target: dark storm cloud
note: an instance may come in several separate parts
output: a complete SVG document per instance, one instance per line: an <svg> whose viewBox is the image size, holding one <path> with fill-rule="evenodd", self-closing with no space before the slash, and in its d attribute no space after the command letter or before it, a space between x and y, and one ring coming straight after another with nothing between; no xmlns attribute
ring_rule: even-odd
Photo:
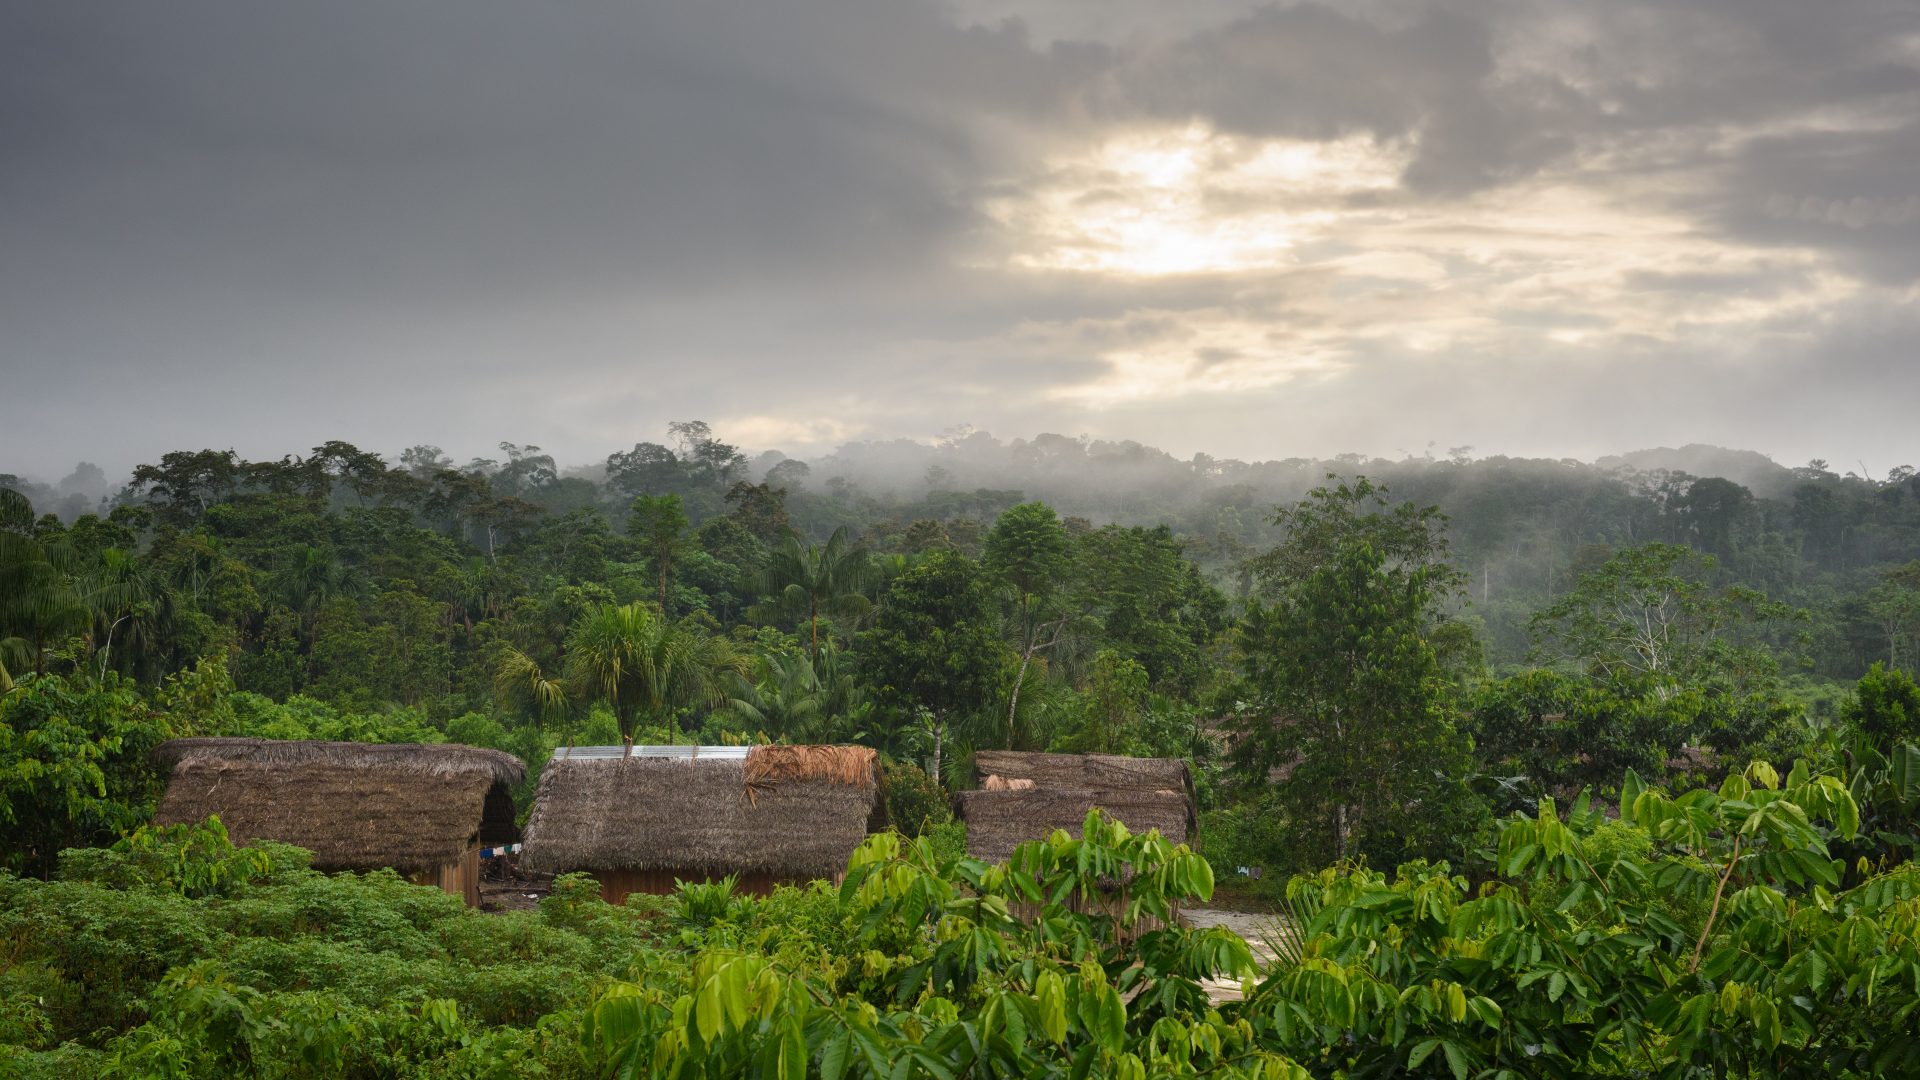
<svg viewBox="0 0 1920 1080"><path fill-rule="evenodd" d="M1835 401L1894 379L1920 256L1920 18L1910 0L1688 0L1678 3L1468 0L1307 4L878 0L524 3L354 0L294 6L187 0L165 4L10 4L0 23L0 371L10 405L0 468L61 475L81 456L123 467L177 447L214 444L270 456L342 436L382 450L433 440L462 455L511 437L585 461L691 415L729 421L758 445L935 432L964 421L1012 434L1082 430L1243 456L1390 449L1406 434L1544 454L1709 437L1782 451L1824 439L1892 444L1876 425L1822 421L1794 440L1762 394L1822 368ZM1187 127L1244 145L1155 190L1106 151ZM1336 147L1388 181L1246 180L1230 170L1266 145ZM1104 257L1133 242L1162 245L1181 270L1061 268L1068 241ZM1721 379L1738 379L1741 413L1702 412ZM1124 387L1157 371L1172 382L1139 402ZM1657 394L1642 374L1686 371Z"/></svg>

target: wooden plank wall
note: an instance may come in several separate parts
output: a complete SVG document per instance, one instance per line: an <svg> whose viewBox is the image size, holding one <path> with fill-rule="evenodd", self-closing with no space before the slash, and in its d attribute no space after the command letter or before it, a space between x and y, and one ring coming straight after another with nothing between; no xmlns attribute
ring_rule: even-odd
<svg viewBox="0 0 1920 1080"><path fill-rule="evenodd" d="M418 884L435 886L447 892L461 896L469 907L479 906L480 861L478 845L469 849L461 859L443 865L439 868L416 875L411 880Z"/></svg>

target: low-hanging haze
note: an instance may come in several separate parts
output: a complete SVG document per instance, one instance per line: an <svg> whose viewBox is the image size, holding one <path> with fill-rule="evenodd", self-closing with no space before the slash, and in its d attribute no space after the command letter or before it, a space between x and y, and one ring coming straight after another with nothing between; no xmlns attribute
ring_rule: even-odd
<svg viewBox="0 0 1920 1080"><path fill-rule="evenodd" d="M0 469L58 477L81 457L118 471L172 449L211 446L271 457L337 437L382 450L431 441L462 458L508 437L580 462L661 434L667 420L703 416L729 441L805 454L850 439L929 436L963 422L1007 436L1061 430L1249 459L1474 445L1483 452L1587 457L1640 446L1708 442L1884 469L1918 457L1911 419L1920 389L1920 5L1911 0L1447 0L1285 4L1064 0L703 0L699 3L392 0L9 3L0 19Z"/></svg>

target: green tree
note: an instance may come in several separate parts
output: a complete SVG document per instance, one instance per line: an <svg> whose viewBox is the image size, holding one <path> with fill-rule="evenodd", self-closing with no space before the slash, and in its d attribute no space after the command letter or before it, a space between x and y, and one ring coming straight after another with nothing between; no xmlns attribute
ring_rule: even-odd
<svg viewBox="0 0 1920 1080"><path fill-rule="evenodd" d="M1055 742L1051 750L1072 753L1128 754L1135 752L1141 741L1141 729L1147 709L1148 677L1143 666L1104 649L1095 658L1086 690L1082 696L1080 717Z"/></svg>
<svg viewBox="0 0 1920 1080"><path fill-rule="evenodd" d="M1461 835L1463 816L1474 812L1462 780L1468 772L1467 741L1455 728L1450 688L1428 635L1461 582L1460 574L1446 563L1437 509L1385 508L1385 492L1364 480L1315 490L1306 501L1279 516L1292 530L1267 562L1299 576L1268 586L1278 600L1250 610L1240 633L1249 701L1239 720L1233 757L1243 776L1260 785L1273 769L1290 770L1276 792L1300 855L1313 863L1363 853L1375 856L1443 850Z"/></svg>
<svg viewBox="0 0 1920 1080"><path fill-rule="evenodd" d="M830 693L819 677L808 654L797 650L769 653L756 659L752 678L738 678L726 706L728 713L752 728L780 739L804 742L824 741L832 722Z"/></svg>
<svg viewBox="0 0 1920 1080"><path fill-rule="evenodd" d="M1006 656L989 611L987 593L976 563L952 552L935 551L890 583L873 625L859 636L858 653L862 671L879 704L903 716L923 715L931 730L931 774L939 778L944 744L952 724L983 708L992 698Z"/></svg>
<svg viewBox="0 0 1920 1080"><path fill-rule="evenodd" d="M759 621L790 620L807 624L810 656L817 659L820 647L819 621L822 615L855 620L866 614L872 605L866 594L874 579L871 560L844 526L835 530L825 545L806 545L790 533L771 553L753 588L764 599L748 612Z"/></svg>
<svg viewBox="0 0 1920 1080"><path fill-rule="evenodd" d="M1650 684L1658 692L1673 692L1714 679L1725 679L1737 687L1770 681L1780 666L1763 635L1805 615L1746 586L1712 584L1718 561L1674 545L1650 544L1620 551L1595 570L1583 576L1570 594L1533 617L1536 656L1572 662L1596 678L1613 682Z"/></svg>
<svg viewBox="0 0 1920 1080"><path fill-rule="evenodd" d="M1013 506L1001 514L985 540L982 565L990 580L1007 593L1011 601L1011 617L1020 663L1012 679L1008 705L1008 726L1011 730L1019 714L1020 696L1035 657L1058 646L1066 632L1085 616L1078 606L1068 601L1069 574L1072 568L1071 540L1054 510L1043 502L1032 502Z"/></svg>
<svg viewBox="0 0 1920 1080"><path fill-rule="evenodd" d="M111 672L102 680L33 674L22 676L13 690L0 698L0 866L18 872L43 874L51 869L61 849L105 844L150 819L159 782L146 759L147 753L170 734L164 718L147 708L129 684Z"/></svg>
<svg viewBox="0 0 1920 1080"><path fill-rule="evenodd" d="M725 642L689 625L672 623L650 605L636 603L621 606L607 605L588 612L573 626L566 643L566 674L578 698L604 701L613 710L624 742L631 745L637 719L643 717L658 725L668 725L677 709L695 705L718 706L725 702L726 676L746 674L748 663Z"/></svg>
<svg viewBox="0 0 1920 1080"><path fill-rule="evenodd" d="M689 523L679 495L643 495L635 496L630 505L627 526L628 533L638 541L642 550L653 562L658 582L658 601L662 611L669 611L669 580L674 563L690 546L688 535Z"/></svg>
<svg viewBox="0 0 1920 1080"><path fill-rule="evenodd" d="M753 484L744 480L733 482L725 497L726 502L732 509L728 515L763 543L772 544L791 533L791 518L785 506L786 490L767 483Z"/></svg>
<svg viewBox="0 0 1920 1080"><path fill-rule="evenodd" d="M1859 681L1841 711L1842 723L1877 747L1903 741L1920 743L1920 686L1904 671L1888 668L1876 662Z"/></svg>
<svg viewBox="0 0 1920 1080"><path fill-rule="evenodd" d="M1883 580L1869 591L1866 604L1868 613L1885 636L1887 652L1886 663L1891 668L1920 663L1920 560L1912 560L1885 573Z"/></svg>
<svg viewBox="0 0 1920 1080"><path fill-rule="evenodd" d="M1081 536L1076 550L1075 606L1097 620L1100 644L1146 667L1158 691L1183 694L1194 694L1214 669L1207 653L1229 623L1226 598L1183 553L1182 545L1165 526L1150 528L1109 525Z"/></svg>
<svg viewBox="0 0 1920 1080"><path fill-rule="evenodd" d="M68 636L86 632L93 614L73 576L81 560L73 548L61 540L48 542L36 535L32 507L25 497L11 488L0 487L0 693L11 687L13 676L24 670L45 671L49 648Z"/></svg>

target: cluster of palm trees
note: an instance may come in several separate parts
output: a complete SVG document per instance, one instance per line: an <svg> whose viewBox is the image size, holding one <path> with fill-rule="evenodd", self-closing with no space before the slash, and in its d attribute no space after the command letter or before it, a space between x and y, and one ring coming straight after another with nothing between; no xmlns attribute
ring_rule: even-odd
<svg viewBox="0 0 1920 1080"><path fill-rule="evenodd" d="M506 647L495 670L495 689L503 700L549 721L565 718L582 705L602 702L614 713L623 741L630 745L639 726L669 727L680 710L695 707L723 709L760 728L802 737L823 735L830 722L856 707L857 695L830 632L823 637L822 623L850 628L873 609L871 594L883 579L871 558L842 527L823 545L811 546L791 535L772 552L765 569L750 583L762 600L749 611L757 621L803 628L808 644L806 654L776 654L753 658L692 622L670 620L657 605L646 602L600 605L583 613L568 630L558 671L550 670L518 648Z"/></svg>
<svg viewBox="0 0 1920 1080"><path fill-rule="evenodd" d="M38 537L29 500L12 489L0 488L0 693L12 689L14 676L25 671L44 671L52 650L77 637L87 646L87 658L104 675L117 647L123 650L148 648L166 639L176 616L171 594L143 561L115 547L86 555L64 540Z"/></svg>

